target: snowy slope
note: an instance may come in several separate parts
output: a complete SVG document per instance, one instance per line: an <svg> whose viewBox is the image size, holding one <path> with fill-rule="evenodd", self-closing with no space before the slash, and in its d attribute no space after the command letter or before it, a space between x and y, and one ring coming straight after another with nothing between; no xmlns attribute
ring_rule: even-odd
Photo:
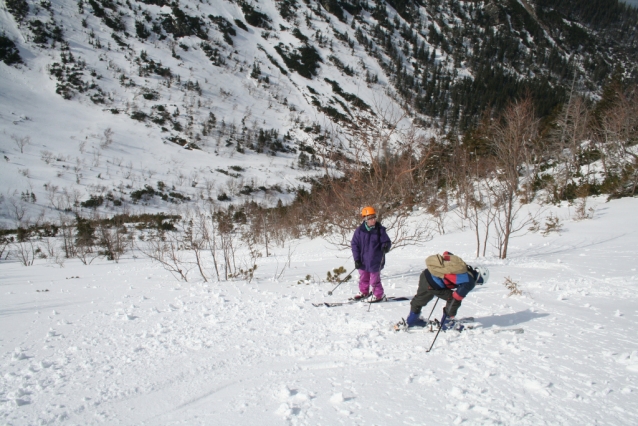
<svg viewBox="0 0 638 426"><path fill-rule="evenodd" d="M634 198L609 202L589 200L596 210L593 220L573 222L567 205L553 210L565 226L561 234L530 234L513 240L507 261L491 257L474 260L471 231L454 230L429 242L426 247L390 251L382 276L387 295L412 296L427 255L449 249L472 263L490 267L491 282L471 292L458 314L475 317L477 328L460 333L441 333L432 352L426 353L434 334L423 332L392 332L389 325L408 314L408 302L316 308L310 302L345 300L356 289L353 283L344 284L330 297L326 294L334 285L320 281L327 271L342 265L352 269L348 253L331 250L320 240L291 242L291 259L285 246L274 256L260 259L254 282L179 283L155 263L128 255L117 264L101 261L87 267L72 259L62 269L40 261L30 268L14 263L0 263L0 423L11 425L42 424L126 424L135 425L202 424L308 424L415 424L632 425L638 423L638 309L638 224L630 220L638 205ZM517 281L525 295L506 297L505 276ZM311 284L297 284L308 274L313 277ZM522 335L499 330L523 328ZM441 303L434 314L440 316Z"/></svg>
<svg viewBox="0 0 638 426"><path fill-rule="evenodd" d="M343 94L353 95L372 107L400 111L401 107L386 94L387 79L375 60L359 44L353 48L334 37L333 29L354 39L354 29L324 12L314 12L302 2L290 22L283 19L272 0L253 5L269 17L271 30L247 25L240 5L222 0L180 2L178 10L202 24L206 40L193 35L176 37L163 31L163 19L175 19L175 11L161 1L130 2L57 0L30 5L28 16L19 24L6 8L0 9L0 25L5 35L16 44L24 63L9 66L0 61L0 151L2 155L0 224L5 227L29 226L41 215L51 221L64 211L89 215L91 210L82 210L80 202L110 193L124 204L118 209L106 202L100 209L103 214L145 211L166 211L172 205L157 200L142 207L131 204L130 193L161 181L190 199L212 198L227 194L236 203L250 198L272 205L279 199L290 202L297 187L306 185L298 178L316 173L312 168L297 167L302 150L317 153L315 168L323 145L329 141L324 132L342 132L341 126L325 113L326 106L349 116L348 104L327 80L338 81ZM322 57L316 75L309 79L288 68L275 48L281 44L291 52L305 45L292 31L296 29ZM275 131L281 148L257 146L260 131ZM125 30L115 31L107 25L106 17L98 17L100 9L107 17L120 19ZM34 26L36 20L48 29L49 38L38 43ZM238 192L245 186L266 187L246 198ZM234 32L229 45L218 21L231 26ZM240 177L230 177L222 172L234 166L245 170ZM63 42L53 42L52 29L57 26L63 30ZM149 35L145 39L136 35L136 23L143 23ZM364 78L366 71L378 76L378 83L367 84ZM344 74L334 63L354 69L351 75ZM76 67L80 84L68 77ZM258 77L252 75L255 65L261 70ZM152 25L159 25L160 33L151 32ZM214 49L214 61L206 55ZM26 212L21 219L15 210ZM359 113L372 118L370 111ZM351 113L359 110L350 104Z"/></svg>

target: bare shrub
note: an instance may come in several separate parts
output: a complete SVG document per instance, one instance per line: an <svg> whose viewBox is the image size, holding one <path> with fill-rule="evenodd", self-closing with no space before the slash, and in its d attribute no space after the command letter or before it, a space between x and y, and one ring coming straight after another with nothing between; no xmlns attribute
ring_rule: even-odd
<svg viewBox="0 0 638 426"><path fill-rule="evenodd" d="M74 229L72 225L70 220L65 216L61 213L59 221L60 229L62 236L62 246L66 258L72 258L76 256L77 252L73 234Z"/></svg>
<svg viewBox="0 0 638 426"><path fill-rule="evenodd" d="M181 225L182 227L181 232L183 235L183 245L184 249L193 251L195 259L195 263L200 274L204 281L208 283L208 279L204 271L205 268L203 260L203 256L207 249L207 240L208 235L201 222L201 221L206 219L198 209L194 212L189 210Z"/></svg>
<svg viewBox="0 0 638 426"><path fill-rule="evenodd" d="M19 149L20 153L24 153L24 151L25 147L31 144L31 137L29 136L25 136L21 137L16 135L11 135L11 138L14 142L17 148Z"/></svg>
<svg viewBox="0 0 638 426"><path fill-rule="evenodd" d="M580 162L579 157L583 151L583 142L591 136L591 132L589 124L590 118L590 114L587 102L583 97L575 96L572 92L569 98L550 133L549 140L553 151L558 161L558 165L553 174L554 181L556 182L556 198L560 200L565 198L567 188L573 177L579 173L580 167Z"/></svg>
<svg viewBox="0 0 638 426"><path fill-rule="evenodd" d="M593 218L595 211L593 207L587 207L587 197L578 197L574 203L575 207L574 214L574 219L578 221L583 220L589 219Z"/></svg>
<svg viewBox="0 0 638 426"><path fill-rule="evenodd" d="M44 245L44 250L46 254L48 259L62 268L64 265L65 260L62 254L56 246L55 242L55 238L43 238L42 241Z"/></svg>
<svg viewBox="0 0 638 426"><path fill-rule="evenodd" d="M55 158L55 157L54 153L51 152L46 150L42 150L44 151L41 151L41 158L47 165L51 163Z"/></svg>
<svg viewBox="0 0 638 426"><path fill-rule="evenodd" d="M348 271L343 267L345 266L341 266L337 268L336 268L331 271L328 271L326 277L326 281L334 284L340 282L346 282L350 280L352 275L348 275L344 277L340 277Z"/></svg>
<svg viewBox="0 0 638 426"><path fill-rule="evenodd" d="M601 155L601 159L606 176L614 179L618 182L609 186L612 197L629 196L636 195L638 186L638 154L635 149L638 138L638 86L624 92L618 86L612 96L612 105L602 113L595 125L595 139L596 145Z"/></svg>
<svg viewBox="0 0 638 426"><path fill-rule="evenodd" d="M217 211L214 218L215 220L219 238L222 257L222 263L225 280L232 278L237 270L235 254L236 252L238 241L238 231L233 222L232 211Z"/></svg>
<svg viewBox="0 0 638 426"><path fill-rule="evenodd" d="M144 254L161 265L166 270L179 280L188 281L188 274L192 266L185 261L184 253L180 249L181 243L177 234L174 232L160 230L151 232L145 239L145 243L138 243L138 249Z"/></svg>
<svg viewBox="0 0 638 426"><path fill-rule="evenodd" d="M218 249L218 235L214 219L215 215L215 208L212 202L208 206L208 211L206 212L202 211L198 212L197 224L200 232L213 261L213 265L218 282L220 280L220 273L219 273L217 249Z"/></svg>
<svg viewBox="0 0 638 426"><path fill-rule="evenodd" d="M99 252L96 251L94 246L96 238L95 233L95 229L91 221L91 220L76 215L75 234L75 253L77 258L85 265L89 265L99 256Z"/></svg>
<svg viewBox="0 0 638 426"><path fill-rule="evenodd" d="M15 198L13 196L8 198L8 201L10 212L14 219L18 227L26 225L29 221L27 214L27 209L26 204L23 200Z"/></svg>
<svg viewBox="0 0 638 426"><path fill-rule="evenodd" d="M3 257L8 257L9 253L10 244L14 241L13 237L7 237L3 236L1 237L0 238L0 259L1 261Z"/></svg>
<svg viewBox="0 0 638 426"><path fill-rule="evenodd" d="M508 276L509 277L505 277L505 280L503 284L507 289L509 292L508 297L519 295L522 295L523 293L522 289L520 289L519 284L515 282Z"/></svg>
<svg viewBox="0 0 638 426"><path fill-rule="evenodd" d="M109 147L113 142L113 136L114 134L113 130L109 127L104 130L103 135L101 138L100 145L99 145L101 149L105 149Z"/></svg>
<svg viewBox="0 0 638 426"><path fill-rule="evenodd" d="M375 206L379 220L386 228L395 248L406 245L423 243L433 237L429 224L423 221L413 223L409 221L413 208L421 201L429 182L424 168L430 158L434 155L436 146L414 127L401 128L400 124L404 117L388 111L379 111L377 118L360 112L348 126L345 136L338 136L334 131L331 143L325 145L320 153L325 174L313 192L313 209L320 218L325 237L334 244L341 247L348 247L353 230L360 224L360 209L366 205ZM349 158L343 151L346 145L354 158Z"/></svg>
<svg viewBox="0 0 638 426"><path fill-rule="evenodd" d="M550 214L546 219L544 228L541 232L541 235L546 236L553 232L560 233L562 230L562 224L557 216Z"/></svg>
<svg viewBox="0 0 638 426"><path fill-rule="evenodd" d="M38 253L38 248L29 237L22 241L17 241L13 243L13 256L18 259L23 266L32 266Z"/></svg>
<svg viewBox="0 0 638 426"><path fill-rule="evenodd" d="M100 220L97 227L98 239L98 245L103 249L100 254L106 256L107 260L112 260L118 263L120 258L126 251L130 242L127 236L128 232L126 228L123 224L111 224L105 220Z"/></svg>
<svg viewBox="0 0 638 426"><path fill-rule="evenodd" d="M59 190L59 188L57 185L53 185L49 180L44 186L44 187L46 191L46 196L49 202L53 208L58 209L59 209L60 205L59 200L56 199L56 196Z"/></svg>
<svg viewBox="0 0 638 426"><path fill-rule="evenodd" d="M530 173L525 167L535 162L535 149L534 144L538 136L538 121L531 98L526 98L520 101L513 102L507 106L501 119L496 121L492 127L492 147L496 164L495 174L490 181L490 189L494 197L494 202L498 209L495 225L499 257L503 259L507 257L510 238L517 232L527 227L531 222L533 215L526 220L519 220L519 214L524 202L531 202L529 196L523 200L520 189L524 178L530 178Z"/></svg>

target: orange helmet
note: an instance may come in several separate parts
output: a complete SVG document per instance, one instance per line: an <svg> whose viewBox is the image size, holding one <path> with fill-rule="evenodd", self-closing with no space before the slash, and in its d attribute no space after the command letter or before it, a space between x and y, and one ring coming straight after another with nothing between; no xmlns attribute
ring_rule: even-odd
<svg viewBox="0 0 638 426"><path fill-rule="evenodd" d="M370 206L367 206L363 208L361 212L362 217L365 217L371 215L375 215L376 213L374 208Z"/></svg>

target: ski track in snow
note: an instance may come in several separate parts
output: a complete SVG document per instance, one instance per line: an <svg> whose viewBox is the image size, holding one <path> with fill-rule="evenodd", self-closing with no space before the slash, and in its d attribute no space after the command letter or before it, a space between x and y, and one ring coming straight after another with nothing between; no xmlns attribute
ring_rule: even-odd
<svg viewBox="0 0 638 426"><path fill-rule="evenodd" d="M627 425L638 424L638 357L637 318L636 225L624 223L620 233L620 218L634 211L637 200L619 200L608 215L595 221L573 223L561 237L528 236L516 240L511 259L477 259L491 268L491 283L477 288L464 302L459 314L474 317L477 329L440 334L431 353L426 352L435 334L426 332L391 332L391 324L408 314L409 302L355 304L331 308L313 307L311 302L345 300L355 289L353 282L342 285L331 298L325 295L333 284L297 284L308 272L322 278L327 270L348 263L346 256L324 250L321 241L303 241L286 274L278 282L272 278L277 261L265 258L254 282L179 283L154 263L128 257L118 264L103 262L87 267L70 260L62 269L40 262L27 269L15 263L0 263L0 420L4 424L128 424L132 425L279 424L301 425L334 424ZM466 233L456 231L436 238L425 248L391 252L383 277L387 295L412 296L425 256L436 248L454 250L472 262ZM508 298L502 282L506 275L520 283L526 295ZM494 331L522 327L524 334ZM434 315L440 317L440 302ZM422 311L427 317L431 304Z"/></svg>

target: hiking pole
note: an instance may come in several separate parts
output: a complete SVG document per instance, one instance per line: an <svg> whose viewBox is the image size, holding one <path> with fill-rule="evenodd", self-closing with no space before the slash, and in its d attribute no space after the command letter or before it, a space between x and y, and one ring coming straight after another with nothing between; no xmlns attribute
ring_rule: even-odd
<svg viewBox="0 0 638 426"><path fill-rule="evenodd" d="M343 278L332 290L328 292L328 295L332 295L334 290L336 290L343 282L347 280L356 269L356 266L355 269L354 269Z"/></svg>

